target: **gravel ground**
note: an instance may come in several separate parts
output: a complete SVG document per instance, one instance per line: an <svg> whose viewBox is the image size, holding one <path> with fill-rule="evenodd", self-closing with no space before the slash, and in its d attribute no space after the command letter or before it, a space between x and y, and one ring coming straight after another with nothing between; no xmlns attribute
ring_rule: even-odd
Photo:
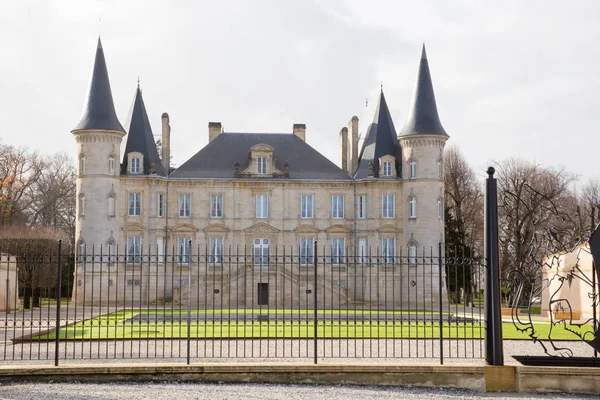
<svg viewBox="0 0 600 400"><path fill-rule="evenodd" d="M9 399L37 400L54 399L74 400L79 399L121 399L126 400L151 399L156 400L215 399L275 399L290 400L325 399L329 400L344 399L378 400L383 399L477 399L481 398L506 399L591 399L596 397L582 395L548 394L487 393L462 390L455 390L432 388L401 388L379 387L297 385L247 384L185 384L163 383L132 384L122 383L95 384L73 383L50 383L46 384L34 383L20 383L0 386L0 400Z"/></svg>

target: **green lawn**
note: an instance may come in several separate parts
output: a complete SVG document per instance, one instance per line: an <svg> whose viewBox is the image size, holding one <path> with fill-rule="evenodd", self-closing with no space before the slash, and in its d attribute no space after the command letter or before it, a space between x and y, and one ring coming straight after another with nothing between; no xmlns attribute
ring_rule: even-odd
<svg viewBox="0 0 600 400"><path fill-rule="evenodd" d="M60 329L60 339L83 340L106 339L110 340L129 339L179 339L186 338L188 334L188 325L184 322L132 322L124 320L140 313L161 314L161 310L128 310L108 314L66 327ZM270 322L244 321L231 316L231 321L192 322L189 327L191 339L221 339L312 338L314 334L314 322L274 321ZM440 327L438 322L367 322L346 320L345 309L341 321L320 321L317 326L317 334L319 338L377 338L436 339L440 337ZM485 329L480 323L465 323L445 322L442 329L444 338L461 339L480 339L484 337ZM512 323L503 323L503 339L518 339L531 340L527 332L519 332ZM553 326L552 340L580 340L578 336L566 330L563 324ZM546 322L535 322L536 336L539 340L547 340L550 324ZM207 315L231 314L239 310L194 310L192 314ZM50 331L44 334L32 337L31 340L55 340L56 331ZM577 329L579 333L592 332L593 327L589 325ZM294 315L311 314L313 310L294 310ZM320 310L319 314L339 313L333 310ZM245 310L247 314L257 313L262 310ZM174 314L187 314L187 310L175 311ZM369 313L376 315L381 312L373 311L364 311L365 315ZM352 318L352 313L349 313L347 320ZM276 310L281 313L287 310Z"/></svg>

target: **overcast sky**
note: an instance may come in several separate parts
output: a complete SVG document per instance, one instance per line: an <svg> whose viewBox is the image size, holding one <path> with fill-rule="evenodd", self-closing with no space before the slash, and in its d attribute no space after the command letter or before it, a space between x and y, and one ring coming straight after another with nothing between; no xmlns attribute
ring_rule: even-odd
<svg viewBox="0 0 600 400"><path fill-rule="evenodd" d="M92 69L99 24L117 113L125 126L139 76L154 135L160 135L160 115L167 111L171 118L173 163L179 166L207 143L209 121L221 121L227 132L291 132L293 123L307 124L307 142L338 164L338 133L353 115L363 118L366 97L377 95L381 80L397 131L403 126L416 76L422 41L426 44L440 117L453 145L459 146L470 163L482 174L489 162L517 155L547 165L561 165L585 178L593 176L600 151L600 22L600 1L344 1L340 0L138 1L1 1L0 6L0 140L6 144L27 145L44 153L65 151L75 155L75 142L70 132L79 120Z"/></svg>

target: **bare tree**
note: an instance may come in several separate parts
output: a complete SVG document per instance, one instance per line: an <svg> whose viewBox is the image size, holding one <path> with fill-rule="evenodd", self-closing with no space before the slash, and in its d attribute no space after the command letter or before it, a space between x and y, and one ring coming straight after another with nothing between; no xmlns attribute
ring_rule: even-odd
<svg viewBox="0 0 600 400"><path fill-rule="evenodd" d="M582 224L587 222L587 227L591 233L600 221L600 180L597 176L589 180L583 187L579 196L580 202L580 211L582 215Z"/></svg>

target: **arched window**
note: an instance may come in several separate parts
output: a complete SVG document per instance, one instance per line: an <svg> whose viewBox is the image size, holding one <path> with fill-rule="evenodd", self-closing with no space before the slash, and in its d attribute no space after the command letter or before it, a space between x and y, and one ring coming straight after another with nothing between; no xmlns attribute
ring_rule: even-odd
<svg viewBox="0 0 600 400"><path fill-rule="evenodd" d="M410 177L412 179L416 178L417 172L417 162L414 158L409 161L409 165Z"/></svg>
<svg viewBox="0 0 600 400"><path fill-rule="evenodd" d="M110 176L115 174L115 159L114 155L111 154L108 159L108 168Z"/></svg>
<svg viewBox="0 0 600 400"><path fill-rule="evenodd" d="M418 248L418 244L415 239L411 239L408 243L408 257L409 265L412 266L418 265L417 264Z"/></svg>
<svg viewBox="0 0 600 400"><path fill-rule="evenodd" d="M108 198L108 214L110 217L114 217L115 215L115 195L111 193Z"/></svg>
<svg viewBox="0 0 600 400"><path fill-rule="evenodd" d="M86 158L84 154L80 154L79 163L79 171L80 175L81 175L85 174L86 160Z"/></svg>
<svg viewBox="0 0 600 400"><path fill-rule="evenodd" d="M411 196L409 199L409 218L416 218L417 216L417 200L415 196Z"/></svg>
<svg viewBox="0 0 600 400"><path fill-rule="evenodd" d="M78 243L78 251L77 258L78 262L83 263L85 259L86 251L86 245L84 240L82 239L80 239Z"/></svg>
<svg viewBox="0 0 600 400"><path fill-rule="evenodd" d="M443 219L444 213L444 208L443 201L441 197L440 196L437 200L437 204L438 216L439 219Z"/></svg>
<svg viewBox="0 0 600 400"><path fill-rule="evenodd" d="M85 195L82 193L80 193L79 198L79 214L80 216L84 216L85 214Z"/></svg>

